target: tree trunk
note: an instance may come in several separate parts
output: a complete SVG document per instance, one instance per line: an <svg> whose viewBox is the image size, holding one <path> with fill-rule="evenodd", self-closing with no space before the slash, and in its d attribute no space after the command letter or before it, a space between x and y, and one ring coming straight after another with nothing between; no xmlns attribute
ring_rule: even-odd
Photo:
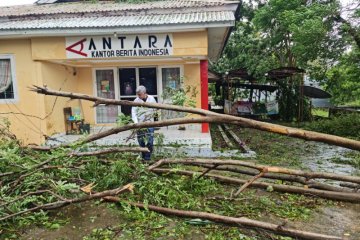
<svg viewBox="0 0 360 240"><path fill-rule="evenodd" d="M163 121L152 123L148 123L144 125L140 124L131 124L126 126L127 130L132 129L138 129L144 127L154 127L193 123L212 122L232 124L256 129L302 139L307 140L317 141L344 147L356 150L360 150L360 141L353 140L336 136L293 128L283 126L234 116L216 113L206 110L188 107L184 107L166 104L152 103L138 103L130 101L111 99L100 98L83 94L51 90L44 87L34 86L31 90L40 94L67 97L74 99L81 99L91 101L95 103L95 105L101 104L110 105L122 105L131 106L146 107L184 112L201 115L207 117L195 119L191 121L180 121L184 119L181 119L169 122ZM105 132L109 135L101 133L97 136L100 138L123 131L123 127L116 127L111 130ZM88 136L87 140L91 142L92 136Z"/></svg>

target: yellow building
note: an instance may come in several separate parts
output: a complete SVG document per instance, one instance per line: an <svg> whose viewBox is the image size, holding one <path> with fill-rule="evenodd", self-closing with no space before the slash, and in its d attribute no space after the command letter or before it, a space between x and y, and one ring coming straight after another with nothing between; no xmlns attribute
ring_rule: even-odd
<svg viewBox="0 0 360 240"><path fill-rule="evenodd" d="M207 79L208 60L217 60L234 25L239 2L219 0L195 0L161 1L139 4L117 3L113 1L102 1L94 2L55 0L39 0L35 4L0 8L0 117L7 117L11 124L11 131L26 143L43 143L46 137L58 133L65 132L64 108L72 107L73 112L79 112L82 118L93 126L114 124L119 113L129 114L129 107L103 106L92 108L92 103L88 102L40 95L29 91L28 87L34 85L47 86L53 89L87 94L107 98L133 100L135 96L135 88L139 85L145 85L150 93L160 102L166 101L164 93L165 89L175 89L190 85L198 91L195 98L197 107L208 108ZM209 130L205 123L202 127L203 133Z"/></svg>

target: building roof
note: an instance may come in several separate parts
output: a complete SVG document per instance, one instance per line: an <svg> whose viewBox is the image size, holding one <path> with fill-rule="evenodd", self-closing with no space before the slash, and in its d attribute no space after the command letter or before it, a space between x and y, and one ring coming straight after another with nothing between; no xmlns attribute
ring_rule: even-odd
<svg viewBox="0 0 360 240"><path fill-rule="evenodd" d="M127 3L121 2L119 3L111 1L93 3L89 1L62 3L45 4L39 5L37 4L0 7L0 17L33 16L40 16L56 14L71 14L94 13L110 13L116 14L116 12L125 14L129 14L130 11L137 15L143 11L147 11L156 10L152 13L161 13L161 10L168 10L172 9L176 10L192 10L196 11L201 10L206 10L206 8L225 6L231 4L237 4L237 1L215 0L169 0L165 1L152 1L144 3ZM217 10L222 10L221 8L217 8Z"/></svg>
<svg viewBox="0 0 360 240"><path fill-rule="evenodd" d="M0 38L19 38L49 36L74 36L108 34L120 33L125 34L132 34L156 32L162 32L195 31L208 29L209 41L209 55L212 60L218 57L226 41L226 35L229 35L230 28L235 25L236 15L238 12L239 1L227 0L176 0L154 1L142 3L129 3L110 1L102 1L95 3L88 1L73 2L70 0L61 0L62 3L56 3L60 0L39 0L37 4L6 7L0 7Z"/></svg>
<svg viewBox="0 0 360 240"><path fill-rule="evenodd" d="M69 17L29 19L10 21L5 21L0 24L0 30L25 29L57 29L80 28L90 28L113 27L147 26L156 25L186 24L191 23L216 23L221 22L234 21L234 14L230 11L223 11L219 12L197 12L166 14L122 16L89 16L83 17L79 16Z"/></svg>

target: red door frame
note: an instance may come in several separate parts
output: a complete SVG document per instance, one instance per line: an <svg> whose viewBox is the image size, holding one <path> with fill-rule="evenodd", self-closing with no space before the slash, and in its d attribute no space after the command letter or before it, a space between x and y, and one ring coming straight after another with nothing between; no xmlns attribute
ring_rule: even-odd
<svg viewBox="0 0 360 240"><path fill-rule="evenodd" d="M201 60L200 63L200 69L201 87L201 108L207 110L208 110L208 61L206 60ZM208 133L209 131L209 124L207 123L202 123L202 133Z"/></svg>

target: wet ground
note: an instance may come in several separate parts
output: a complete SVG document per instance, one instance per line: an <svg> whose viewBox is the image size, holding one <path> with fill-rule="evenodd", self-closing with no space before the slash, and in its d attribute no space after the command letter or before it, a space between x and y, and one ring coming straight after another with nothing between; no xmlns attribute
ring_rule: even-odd
<svg viewBox="0 0 360 240"><path fill-rule="evenodd" d="M332 173L348 175L360 175L360 169L357 169L353 166L347 163L352 158L347 155L356 151L336 146L332 146L327 144L319 143L313 143L316 147L316 152L309 155L305 155L302 159L304 167L312 171L324 171Z"/></svg>
<svg viewBox="0 0 360 240"><path fill-rule="evenodd" d="M93 203L87 202L89 203L77 204L68 206L64 208L59 212L52 215L55 217L59 217L64 220L68 220L66 224L55 230L51 230L41 227L36 227L29 230L19 239L26 240L82 240L84 236L89 235L93 229L100 228L107 228L121 223L121 216L114 211L109 208L104 204L97 205ZM58 214L61 213L61 216Z"/></svg>

